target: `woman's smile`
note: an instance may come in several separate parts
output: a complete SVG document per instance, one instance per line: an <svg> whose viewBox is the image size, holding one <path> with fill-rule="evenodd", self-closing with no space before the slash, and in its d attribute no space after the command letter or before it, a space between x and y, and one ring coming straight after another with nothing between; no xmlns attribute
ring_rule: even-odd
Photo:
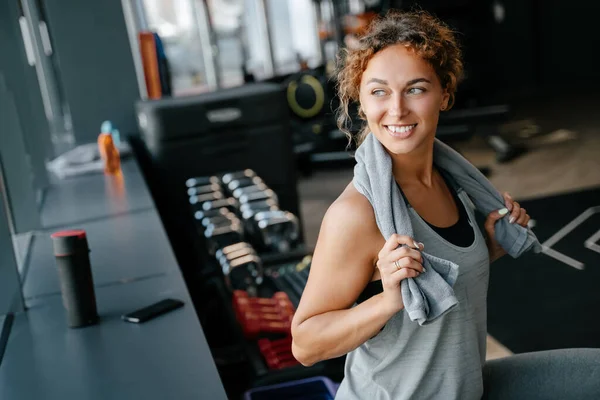
<svg viewBox="0 0 600 400"><path fill-rule="evenodd" d="M414 124L406 125L384 125L384 127L391 136L398 139L406 139L411 136L415 129L418 124Z"/></svg>

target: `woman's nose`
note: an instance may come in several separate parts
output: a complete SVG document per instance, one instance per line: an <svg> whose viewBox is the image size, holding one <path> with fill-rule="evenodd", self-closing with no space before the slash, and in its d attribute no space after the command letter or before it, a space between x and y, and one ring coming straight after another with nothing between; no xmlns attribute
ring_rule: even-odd
<svg viewBox="0 0 600 400"><path fill-rule="evenodd" d="M399 95L396 95L391 98L390 102L390 106L388 112L389 115L395 117L400 117L406 114L407 112L407 108L403 98Z"/></svg>

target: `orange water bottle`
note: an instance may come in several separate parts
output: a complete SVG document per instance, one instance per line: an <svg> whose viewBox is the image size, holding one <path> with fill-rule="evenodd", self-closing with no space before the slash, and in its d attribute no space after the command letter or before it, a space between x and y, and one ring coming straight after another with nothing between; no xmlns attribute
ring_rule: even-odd
<svg viewBox="0 0 600 400"><path fill-rule="evenodd" d="M98 145L100 154L102 159L104 163L104 172L107 174L116 175L121 171L119 151L115 145L111 133L101 133L98 138Z"/></svg>

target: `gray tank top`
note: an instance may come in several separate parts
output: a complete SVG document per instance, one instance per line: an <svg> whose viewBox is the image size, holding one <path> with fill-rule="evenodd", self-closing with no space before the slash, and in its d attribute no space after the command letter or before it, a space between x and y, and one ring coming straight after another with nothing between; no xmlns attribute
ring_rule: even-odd
<svg viewBox="0 0 600 400"><path fill-rule="evenodd" d="M429 254L455 262L459 267L459 275L454 287L455 294L459 302L458 306L432 324L421 326L410 320L403 310L394 315L386 324L381 332L347 355L345 367L345 376L337 392L336 399L345 400L364 399L373 400L432 399L459 400L481 399L483 392L482 369L486 356L487 312L486 307L489 273L489 256L484 238L476 223L474 215L474 205L462 189L458 189L458 196L467 210L469 221L475 232L475 239L469 247L458 247L442 238L409 206L409 211L416 240L424 243Z"/></svg>

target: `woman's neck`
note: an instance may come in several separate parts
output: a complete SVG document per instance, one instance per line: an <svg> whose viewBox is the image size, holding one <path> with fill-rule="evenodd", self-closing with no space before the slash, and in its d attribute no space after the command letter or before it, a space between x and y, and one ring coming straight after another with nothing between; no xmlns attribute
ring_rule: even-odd
<svg viewBox="0 0 600 400"><path fill-rule="evenodd" d="M390 154L392 158L392 172L397 183L401 186L408 186L418 184L431 188L434 182L433 159L433 145L424 145L410 153L398 155Z"/></svg>

